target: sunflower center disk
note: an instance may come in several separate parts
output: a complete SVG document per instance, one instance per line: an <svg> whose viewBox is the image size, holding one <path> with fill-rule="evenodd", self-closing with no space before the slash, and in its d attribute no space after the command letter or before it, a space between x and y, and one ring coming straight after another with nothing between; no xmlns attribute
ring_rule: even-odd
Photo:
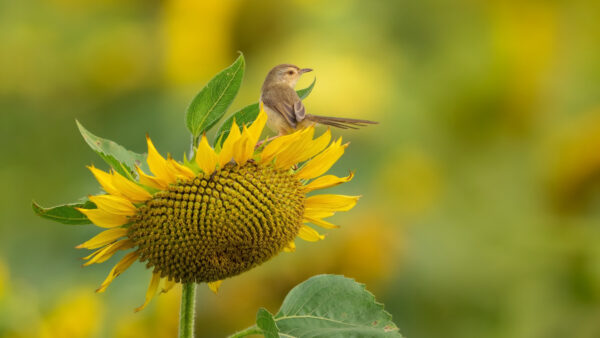
<svg viewBox="0 0 600 338"><path fill-rule="evenodd" d="M296 237L301 226L304 209L304 196L300 190L302 184L287 171L247 163L241 167L230 164L208 177L199 176L193 180L181 181L158 193L142 207L134 218L128 234L138 247L141 261L148 261L147 266L152 267L164 277L168 277L178 282L212 282L242 273L268 260L279 252Z"/></svg>

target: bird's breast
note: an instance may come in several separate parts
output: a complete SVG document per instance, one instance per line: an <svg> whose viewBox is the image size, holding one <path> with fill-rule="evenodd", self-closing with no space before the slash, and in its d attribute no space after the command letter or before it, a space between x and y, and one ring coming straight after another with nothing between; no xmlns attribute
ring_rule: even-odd
<svg viewBox="0 0 600 338"><path fill-rule="evenodd" d="M288 134L295 130L289 125L285 119L279 112L274 109L263 103L262 103L265 111L268 117L267 122L267 126L273 131L278 133L282 135Z"/></svg>

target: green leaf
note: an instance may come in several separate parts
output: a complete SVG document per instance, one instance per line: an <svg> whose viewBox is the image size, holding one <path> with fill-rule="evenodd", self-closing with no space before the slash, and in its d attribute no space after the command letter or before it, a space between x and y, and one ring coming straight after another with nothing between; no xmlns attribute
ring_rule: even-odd
<svg viewBox="0 0 600 338"><path fill-rule="evenodd" d="M303 100L311 93L313 89L316 82L316 78L314 78L311 84L307 87L296 91L299 97Z"/></svg>
<svg viewBox="0 0 600 338"><path fill-rule="evenodd" d="M144 170L146 165L145 156L128 150L113 141L101 138L93 134L86 129L77 120L76 122L81 134L88 145L108 164L117 172L133 181L136 176L134 169L136 164Z"/></svg>
<svg viewBox="0 0 600 338"><path fill-rule="evenodd" d="M256 319L257 326L261 329L263 334L265 338L279 338L279 331L273 317L273 315L263 308L259 308Z"/></svg>
<svg viewBox="0 0 600 338"><path fill-rule="evenodd" d="M306 337L401 337L397 327L391 320L391 315L383 309L383 305L376 302L373 294L366 290L364 284L360 284L351 279L342 276L332 275L319 275L309 279L292 289L285 299L278 313L273 317L281 336ZM261 319L266 320L263 313Z"/></svg>
<svg viewBox="0 0 600 338"><path fill-rule="evenodd" d="M34 201L32 201L32 207L34 212L41 217L65 224L76 225L91 224L92 222L83 214L74 208L95 209L96 205L92 201L87 201L80 203L67 204L46 208L42 207Z"/></svg>
<svg viewBox="0 0 600 338"><path fill-rule="evenodd" d="M221 137L221 143L227 138L230 132L234 117L237 125L240 127L240 131L242 130L241 127L245 124L247 125L254 121L257 117L259 112L259 103L255 103L244 107L240 110L233 114L223 122L218 131L214 140L215 145ZM316 81L316 77L311 84L307 87L296 91L301 99L305 99L312 91L314 87Z"/></svg>
<svg viewBox="0 0 600 338"><path fill-rule="evenodd" d="M243 108L225 120L219 129L215 137L214 144L215 144L220 140L220 144L222 144L229 134L232 126L233 120L235 117L236 124L241 125L247 124L253 121L257 118L259 111L259 103L254 103Z"/></svg>
<svg viewBox="0 0 600 338"><path fill-rule="evenodd" d="M245 61L242 53L232 65L223 70L210 80L206 86L200 90L200 91L192 101L186 111L186 124L192 135L196 138L209 129L221 119L239 91L244 73Z"/></svg>

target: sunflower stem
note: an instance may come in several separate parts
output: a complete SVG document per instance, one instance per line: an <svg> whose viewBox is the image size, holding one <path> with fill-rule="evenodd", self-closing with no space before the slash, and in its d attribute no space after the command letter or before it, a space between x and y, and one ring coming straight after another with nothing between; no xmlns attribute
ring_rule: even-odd
<svg viewBox="0 0 600 338"><path fill-rule="evenodd" d="M252 326L233 334L228 337L229 338L238 338L248 336L248 335L261 334L263 333L263 330L255 326Z"/></svg>
<svg viewBox="0 0 600 338"><path fill-rule="evenodd" d="M200 136L193 136L192 134L191 138L191 142L189 156L189 160L192 160L195 154L195 149L197 146L200 140Z"/></svg>
<svg viewBox="0 0 600 338"><path fill-rule="evenodd" d="M195 303L196 283L189 283L183 284L181 301L180 314L179 334L179 338L194 338L194 321Z"/></svg>

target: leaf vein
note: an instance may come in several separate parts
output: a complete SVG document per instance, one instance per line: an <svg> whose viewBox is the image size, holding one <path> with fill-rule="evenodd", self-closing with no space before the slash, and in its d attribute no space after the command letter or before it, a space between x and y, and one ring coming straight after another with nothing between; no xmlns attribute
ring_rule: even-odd
<svg viewBox="0 0 600 338"><path fill-rule="evenodd" d="M333 322L349 326L357 327L361 326L359 325L345 322L333 319L323 317L319 317L310 315L292 315L290 316L280 317L276 319L275 320L274 318L275 322L282 320L291 319L314 319Z"/></svg>

